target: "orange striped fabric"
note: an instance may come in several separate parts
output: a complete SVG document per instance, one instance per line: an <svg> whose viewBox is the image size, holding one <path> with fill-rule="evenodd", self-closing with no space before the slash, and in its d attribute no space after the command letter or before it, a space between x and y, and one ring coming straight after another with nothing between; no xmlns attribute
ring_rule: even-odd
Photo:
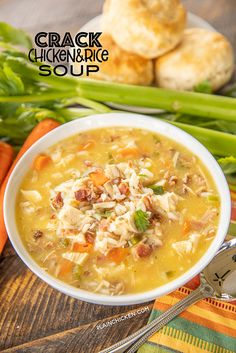
<svg viewBox="0 0 236 353"><path fill-rule="evenodd" d="M190 307L161 330L152 336L147 343L140 348L138 352L143 353L205 353L209 352L214 353L236 353L236 304L222 302L212 299L205 299ZM156 300L153 309L151 319L158 317L162 312L167 310L176 303L191 293L197 283L196 279L187 285L168 295Z"/></svg>

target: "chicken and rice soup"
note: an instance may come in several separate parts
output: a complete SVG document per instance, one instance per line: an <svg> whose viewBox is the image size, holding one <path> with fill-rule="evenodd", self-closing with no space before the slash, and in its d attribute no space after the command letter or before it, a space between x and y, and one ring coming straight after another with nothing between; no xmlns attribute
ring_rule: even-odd
<svg viewBox="0 0 236 353"><path fill-rule="evenodd" d="M108 128L93 130L78 134L55 145L36 158L31 169L24 178L17 197L17 224L23 241L28 251L37 263L46 271L57 278L73 286L94 292L110 295L117 295L141 292L153 289L178 277L192 267L205 253L215 236L219 219L220 199L213 181L206 167L189 151L172 140L145 130L125 128Z"/></svg>

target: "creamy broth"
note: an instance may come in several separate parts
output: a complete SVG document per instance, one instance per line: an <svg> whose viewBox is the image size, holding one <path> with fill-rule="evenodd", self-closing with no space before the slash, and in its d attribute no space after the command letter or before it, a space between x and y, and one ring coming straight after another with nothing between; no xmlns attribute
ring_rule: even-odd
<svg viewBox="0 0 236 353"><path fill-rule="evenodd" d="M141 292L153 289L178 277L192 267L207 250L216 233L219 217L220 199L212 178L207 169L199 159L181 145L165 137L143 130L123 128L97 129L79 134L58 143L37 157L32 167L24 178L17 196L16 217L20 234L29 253L38 264L52 275L71 285L91 291L111 295L117 295Z"/></svg>

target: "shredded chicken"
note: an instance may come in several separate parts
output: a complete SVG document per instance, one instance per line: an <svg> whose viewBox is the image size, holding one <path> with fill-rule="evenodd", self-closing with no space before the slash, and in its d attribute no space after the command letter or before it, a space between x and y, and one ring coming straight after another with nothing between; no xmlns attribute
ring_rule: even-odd
<svg viewBox="0 0 236 353"><path fill-rule="evenodd" d="M33 203L37 203L41 201L42 200L42 196L41 195L38 191L34 190L25 190L21 189L21 193L22 193L25 199L26 200Z"/></svg>
<svg viewBox="0 0 236 353"><path fill-rule="evenodd" d="M180 197L173 192L166 192L162 195L155 195L153 190L146 185L148 178L153 178L153 173L146 168L152 166L151 161L144 158L136 161L129 161L125 163L113 164L106 165L104 169L99 168L99 170L93 169L78 178L71 179L59 185L52 191L51 204L54 214L53 224L57 226L57 230L58 236L66 231L76 229L78 235L93 231L92 243L94 244L94 249L106 255L112 248L125 247L134 235L140 233L134 221L134 215L137 210L141 210L145 213L149 220L149 233L151 242L143 246L154 248L154 244L163 245L156 237L161 235L161 228L156 231L156 227L164 216L168 218L168 212L171 212L170 219L178 219L178 214L176 208ZM98 172L99 183L95 180ZM104 214L106 219L102 218Z"/></svg>
<svg viewBox="0 0 236 353"><path fill-rule="evenodd" d="M189 240L185 240L173 243L172 246L178 255L182 256L186 254L188 254L195 251L199 241L201 237L201 234L199 233L191 233L188 239Z"/></svg>
<svg viewBox="0 0 236 353"><path fill-rule="evenodd" d="M89 255L88 253L69 252L66 252L62 254L62 257L74 263L79 265L83 265L87 259L88 259Z"/></svg>

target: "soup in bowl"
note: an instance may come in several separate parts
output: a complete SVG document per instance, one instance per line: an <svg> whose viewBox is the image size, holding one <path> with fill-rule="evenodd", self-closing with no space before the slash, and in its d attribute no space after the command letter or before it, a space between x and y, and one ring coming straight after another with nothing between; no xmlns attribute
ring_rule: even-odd
<svg viewBox="0 0 236 353"><path fill-rule="evenodd" d="M203 269L215 254L227 232L230 215L230 201L228 187L222 172L215 160L203 146L189 135L173 126L155 119L131 114L116 113L84 118L62 126L50 133L35 144L19 162L8 184L5 199L5 219L10 238L18 253L31 269L50 284L65 293L84 300L105 304L127 304L143 302L169 292L183 284ZM16 191L12 198L12 189Z"/></svg>

